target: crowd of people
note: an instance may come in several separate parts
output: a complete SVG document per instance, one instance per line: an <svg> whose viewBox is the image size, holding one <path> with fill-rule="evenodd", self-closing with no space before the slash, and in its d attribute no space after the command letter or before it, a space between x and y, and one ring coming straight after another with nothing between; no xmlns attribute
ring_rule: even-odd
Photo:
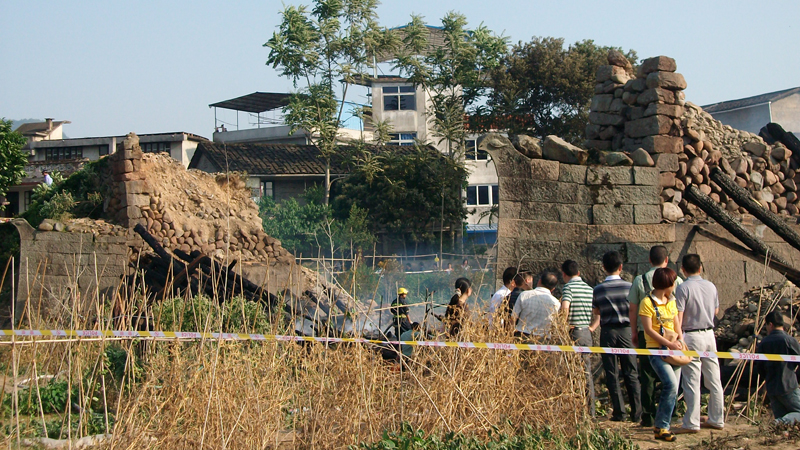
<svg viewBox="0 0 800 450"><path fill-rule="evenodd" d="M594 346L593 333L599 328L599 347L686 350L715 353L717 349L714 331L715 319L719 311L719 300L716 285L702 277L703 267L699 254L686 254L681 261L682 279L669 265L668 250L659 244L650 249L649 258L652 269L628 282L622 279L623 257L619 252L611 251L603 255L602 266L607 277L593 288L582 279L578 262L569 260L562 263L560 276L548 270L538 275L515 267L505 269L502 276L503 286L492 296L489 306L490 327L506 329L519 339L530 342L548 340L559 313L565 316L571 339L579 346ZM654 438L670 442L676 440L676 434L698 433L701 428L724 429L724 393L721 381L719 361L715 356L699 358L675 356L612 354L602 353L601 358L612 409L611 421L626 421L626 409L621 384L625 386L630 413L628 418L644 427L654 427ZM797 382L796 363L759 361L756 367L764 380L770 405L776 420L783 423L800 422L800 389ZM783 315L776 310L765 317L768 334L755 350L761 353L800 355L800 346L795 338L783 331ZM440 319L445 324L448 337L458 338L469 312L466 300L473 294L470 280L462 277L455 282L456 291ZM417 340L420 336L420 325L409 321L405 300L406 290L401 288L393 310L400 339ZM595 416L594 383L590 355L583 353L589 415ZM679 389L683 390L686 409L680 428L670 429ZM701 379L709 394L707 418L701 418ZM559 277L563 283L560 300L553 295L559 284ZM660 395L655 398L659 383Z"/></svg>

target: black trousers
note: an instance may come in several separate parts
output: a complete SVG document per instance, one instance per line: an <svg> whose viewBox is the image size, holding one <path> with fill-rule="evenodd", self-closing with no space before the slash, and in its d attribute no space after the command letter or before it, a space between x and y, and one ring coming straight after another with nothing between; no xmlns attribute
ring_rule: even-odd
<svg viewBox="0 0 800 450"><path fill-rule="evenodd" d="M655 396L656 387L656 383L661 383L650 363L649 356L638 356L639 364L639 377L641 388L642 420L647 425L652 425L654 420L657 407L657 400ZM638 331L638 348L642 349L646 348L645 334L644 331Z"/></svg>
<svg viewBox="0 0 800 450"><path fill-rule="evenodd" d="M601 357L606 377L606 382L613 408L612 418L616 420L622 420L625 415L624 403L620 385L620 367L627 391L628 402L631 408L631 419L635 422L641 421L642 409L640 395L641 388L639 381L635 355L613 355L603 353ZM631 327L616 328L602 327L600 335L600 347L633 348L631 338Z"/></svg>

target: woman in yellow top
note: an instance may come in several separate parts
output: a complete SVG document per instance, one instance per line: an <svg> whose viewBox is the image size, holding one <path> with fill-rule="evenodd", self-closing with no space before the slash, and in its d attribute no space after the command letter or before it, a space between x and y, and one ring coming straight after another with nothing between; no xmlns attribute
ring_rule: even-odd
<svg viewBox="0 0 800 450"><path fill-rule="evenodd" d="M674 285L677 275L675 271L669 268L659 268L654 272L652 285L654 290L639 303L639 316L645 332L646 344L647 349L667 349L682 350L680 330L676 330L675 321L678 313L675 300L673 295ZM662 390L654 422L655 439L671 442L677 438L669 431L671 417L675 406L680 378L680 366L674 366L663 360L661 356L652 355L648 357L654 370L662 383ZM671 342L663 336L662 328L679 333L678 340Z"/></svg>

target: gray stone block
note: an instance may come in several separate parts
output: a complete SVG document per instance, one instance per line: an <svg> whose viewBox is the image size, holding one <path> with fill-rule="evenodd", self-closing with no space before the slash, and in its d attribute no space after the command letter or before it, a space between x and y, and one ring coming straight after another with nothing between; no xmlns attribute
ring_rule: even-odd
<svg viewBox="0 0 800 450"><path fill-rule="evenodd" d="M599 225L630 224L634 221L633 205L598 204L592 207L593 224Z"/></svg>
<svg viewBox="0 0 800 450"><path fill-rule="evenodd" d="M661 201L660 194L660 188L652 186L617 186L613 187L601 186L596 186L593 197L594 203L599 204L630 204L634 205L639 204L660 205Z"/></svg>
<svg viewBox="0 0 800 450"><path fill-rule="evenodd" d="M545 221L551 221L556 222L560 221L558 208L559 204L554 203L536 202L529 202L521 204L520 219L524 220Z"/></svg>
<svg viewBox="0 0 800 450"><path fill-rule="evenodd" d="M506 177L500 176L499 181L499 189L500 201L528 202L533 201L531 194L531 181L529 178L511 177ZM524 165L529 169L530 170L529 164Z"/></svg>
<svg viewBox="0 0 800 450"><path fill-rule="evenodd" d="M590 224L592 223L592 206L585 204L558 204L556 207L558 215L558 221L565 223Z"/></svg>
<svg viewBox="0 0 800 450"><path fill-rule="evenodd" d="M586 186L566 183L547 181L532 181L529 186L528 201L534 202L557 203L582 204L591 204L592 200L591 194L589 190Z"/></svg>
<svg viewBox="0 0 800 450"><path fill-rule="evenodd" d="M531 171L531 178L534 180L558 181L559 177L559 167L560 163L557 161L552 161L540 159L531 159L530 163Z"/></svg>
<svg viewBox="0 0 800 450"><path fill-rule="evenodd" d="M635 185L648 186L659 186L659 177L660 171L658 168L648 167L633 167L633 181Z"/></svg>
<svg viewBox="0 0 800 450"><path fill-rule="evenodd" d="M522 202L517 202L505 200L499 200L499 217L502 219L520 219L520 212L522 208Z"/></svg>
<svg viewBox="0 0 800 450"><path fill-rule="evenodd" d="M561 164L559 171L559 177L558 181L562 182L583 184L586 182L587 166L566 164Z"/></svg>
<svg viewBox="0 0 800 450"><path fill-rule="evenodd" d="M674 224L654 224L652 225L589 225L587 232L588 243L625 243L629 242L646 243L670 243L675 241L675 228Z"/></svg>
<svg viewBox="0 0 800 450"><path fill-rule="evenodd" d="M584 247L583 254L589 261L594 261L601 262L604 254L611 251L618 251L625 257L625 243L611 243L609 244L589 244Z"/></svg>
<svg viewBox="0 0 800 450"><path fill-rule="evenodd" d="M529 240L519 240L519 258L534 261L557 261L561 253L561 249L562 243L557 241Z"/></svg>
<svg viewBox="0 0 800 450"><path fill-rule="evenodd" d="M504 223L498 231L498 237L511 237L521 239L566 242L585 242L587 235L587 225L572 224L568 224L557 222L531 221L515 220L504 221Z"/></svg>
<svg viewBox="0 0 800 450"><path fill-rule="evenodd" d="M617 167L595 166L591 166L587 168L586 183L590 185L629 185L633 184L633 179L632 172L630 167Z"/></svg>
<svg viewBox="0 0 800 450"><path fill-rule="evenodd" d="M634 205L633 210L634 215L633 220L634 224L657 224L661 222L662 218L661 208L660 205Z"/></svg>
<svg viewBox="0 0 800 450"><path fill-rule="evenodd" d="M673 119L667 116L661 115L656 115L632 121L625 122L625 135L634 138L656 135L665 135L670 132L673 125Z"/></svg>

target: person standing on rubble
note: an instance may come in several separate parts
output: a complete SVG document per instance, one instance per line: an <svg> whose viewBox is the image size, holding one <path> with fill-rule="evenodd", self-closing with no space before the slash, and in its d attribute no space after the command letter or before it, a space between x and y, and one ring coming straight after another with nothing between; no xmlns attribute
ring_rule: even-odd
<svg viewBox="0 0 800 450"><path fill-rule="evenodd" d="M400 287L397 292L397 298L392 303L390 309L393 316L393 324L395 328L395 336L400 337L405 332L412 329L412 324L409 319L409 310L406 299L409 291L404 287Z"/></svg>
<svg viewBox="0 0 800 450"><path fill-rule="evenodd" d="M600 326L600 347L632 348L628 295L631 285L620 277L623 266L623 259L620 253L615 250L603 254L602 265L608 277L594 288L592 306L593 318L589 329L591 333ZM606 377L606 383L613 406L611 421L624 421L625 410L620 381L619 363L625 383L633 422L640 422L642 413L636 356L628 354L604 354L601 357Z"/></svg>
<svg viewBox="0 0 800 450"><path fill-rule="evenodd" d="M702 263L699 254L686 254L682 260L681 270L687 278L675 291L678 314L678 321L688 350L700 352L717 352L714 330L714 322L719 306L718 291L713 283L701 277ZM681 383L687 408L683 418L682 429L675 432L696 433L701 427L722 430L724 426L724 394L720 374L719 362L716 356L705 358L692 358L692 362L683 367ZM701 425L700 415L701 385L701 372L704 385L709 390L708 411L708 420Z"/></svg>
<svg viewBox="0 0 800 450"><path fill-rule="evenodd" d="M629 317L631 322L632 336L632 342L634 346L642 349L647 348L645 332L641 322L638 318L638 312L641 301L647 297L653 289L653 276L657 269L667 267L669 261L667 248L662 245L657 245L650 248L649 259L652 268L647 272L635 278L628 296L630 307ZM645 427L652 427L656 412L656 399L655 394L658 378L650 363L649 355L642 355L638 357L639 363L639 378L641 386L641 401L643 409L641 425ZM682 279L676 276L675 288L682 283Z"/></svg>
<svg viewBox="0 0 800 450"><path fill-rule="evenodd" d="M776 422L787 424L800 422L800 389L798 385L796 372L798 364L785 361L755 361L757 372L764 378L767 395ZM784 331L785 322L782 313L776 310L769 313L765 316L766 329L769 334L757 345L756 353L791 355L800 355L800 345L794 337Z"/></svg>

